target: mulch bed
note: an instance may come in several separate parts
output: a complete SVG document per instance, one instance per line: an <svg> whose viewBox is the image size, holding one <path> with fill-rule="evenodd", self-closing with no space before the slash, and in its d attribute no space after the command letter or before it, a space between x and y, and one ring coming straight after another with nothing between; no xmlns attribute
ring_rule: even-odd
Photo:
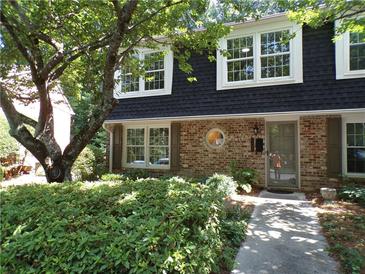
<svg viewBox="0 0 365 274"><path fill-rule="evenodd" d="M355 203L337 200L330 203L325 202L319 193L310 193L306 195L308 200L310 200L314 206L318 208L318 215L322 228L322 230L330 246L330 254L340 262L343 273L358 273L365 274L365 208ZM360 269L359 265L363 265Z"/></svg>

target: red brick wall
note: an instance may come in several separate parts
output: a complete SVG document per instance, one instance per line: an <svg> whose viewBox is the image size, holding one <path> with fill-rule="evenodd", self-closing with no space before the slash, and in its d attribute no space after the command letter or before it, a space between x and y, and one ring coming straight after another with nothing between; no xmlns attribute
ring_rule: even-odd
<svg viewBox="0 0 365 274"><path fill-rule="evenodd" d="M327 170L326 166L327 154L326 122L326 116L306 116L300 118L300 157L301 179L301 185L304 189L316 187L319 183L327 180L326 175Z"/></svg>
<svg viewBox="0 0 365 274"><path fill-rule="evenodd" d="M228 166L232 160L237 161L240 167L251 167L256 169L260 174L260 185L265 186L265 155L260 153L251 152L251 138L253 135L253 128L257 125L259 129L258 137L265 138L265 120L262 118L250 119L197 120L180 122L181 126L180 147L180 167L177 174L194 177L208 176L216 172L229 174ZM304 116L299 119L300 165L300 172L301 190L313 190L325 186L337 186L339 181L327 179L327 116ZM225 138L225 144L220 148L214 149L207 145L206 140L206 135L209 129L217 128L223 131ZM168 170L160 170L156 171L148 170L152 173L165 174L173 174Z"/></svg>
<svg viewBox="0 0 365 274"><path fill-rule="evenodd" d="M264 119L226 119L222 120L199 120L181 122L180 157L180 174L191 176L205 176L210 175L216 172L228 173L228 168L229 164L232 160L236 160L241 167L251 167L257 169L261 174L261 183L264 184L265 157L259 153L251 152L251 138L253 135L253 129L257 123L260 132L257 137L264 137L264 133L265 126ZM212 148L207 145L206 140L206 135L209 130L214 128L218 128L223 131L225 138L225 144L220 148Z"/></svg>

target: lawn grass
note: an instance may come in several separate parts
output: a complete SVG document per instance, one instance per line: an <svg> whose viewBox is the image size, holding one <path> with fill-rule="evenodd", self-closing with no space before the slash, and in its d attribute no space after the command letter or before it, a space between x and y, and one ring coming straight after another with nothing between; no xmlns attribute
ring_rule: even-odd
<svg viewBox="0 0 365 274"><path fill-rule="evenodd" d="M340 262L342 273L365 274L365 209L358 204L353 202L337 200L331 203L324 203L323 199L318 195L313 195L311 196L313 204L319 209L318 215L323 232L329 244L329 253L333 256Z"/></svg>
<svg viewBox="0 0 365 274"><path fill-rule="evenodd" d="M226 206L222 195L203 185L172 179L168 180L146 179L135 181L131 180L97 183L73 183L9 187L1 190L1 236L0 273L100 273L219 273L230 270L233 266L234 258L241 242L245 237L247 223L251 213L249 205Z"/></svg>

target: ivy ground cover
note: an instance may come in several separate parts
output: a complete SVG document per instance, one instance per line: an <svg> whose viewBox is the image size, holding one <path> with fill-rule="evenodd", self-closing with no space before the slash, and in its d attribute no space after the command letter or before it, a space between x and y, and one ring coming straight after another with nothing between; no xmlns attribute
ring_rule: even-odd
<svg viewBox="0 0 365 274"><path fill-rule="evenodd" d="M246 223L249 215L246 211L239 208L226 210L222 194L207 186L191 183L176 179L162 180L152 179L134 180L97 183L72 183L13 187L1 190L1 273L137 273L215 273L231 268L236 249L245 236Z"/></svg>

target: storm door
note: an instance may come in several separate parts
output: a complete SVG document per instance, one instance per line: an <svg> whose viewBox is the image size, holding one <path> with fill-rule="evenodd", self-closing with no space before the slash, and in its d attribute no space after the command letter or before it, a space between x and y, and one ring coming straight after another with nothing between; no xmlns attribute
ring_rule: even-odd
<svg viewBox="0 0 365 274"><path fill-rule="evenodd" d="M267 184L268 188L285 188L296 189L299 187L298 182L298 149L297 122L267 122Z"/></svg>

